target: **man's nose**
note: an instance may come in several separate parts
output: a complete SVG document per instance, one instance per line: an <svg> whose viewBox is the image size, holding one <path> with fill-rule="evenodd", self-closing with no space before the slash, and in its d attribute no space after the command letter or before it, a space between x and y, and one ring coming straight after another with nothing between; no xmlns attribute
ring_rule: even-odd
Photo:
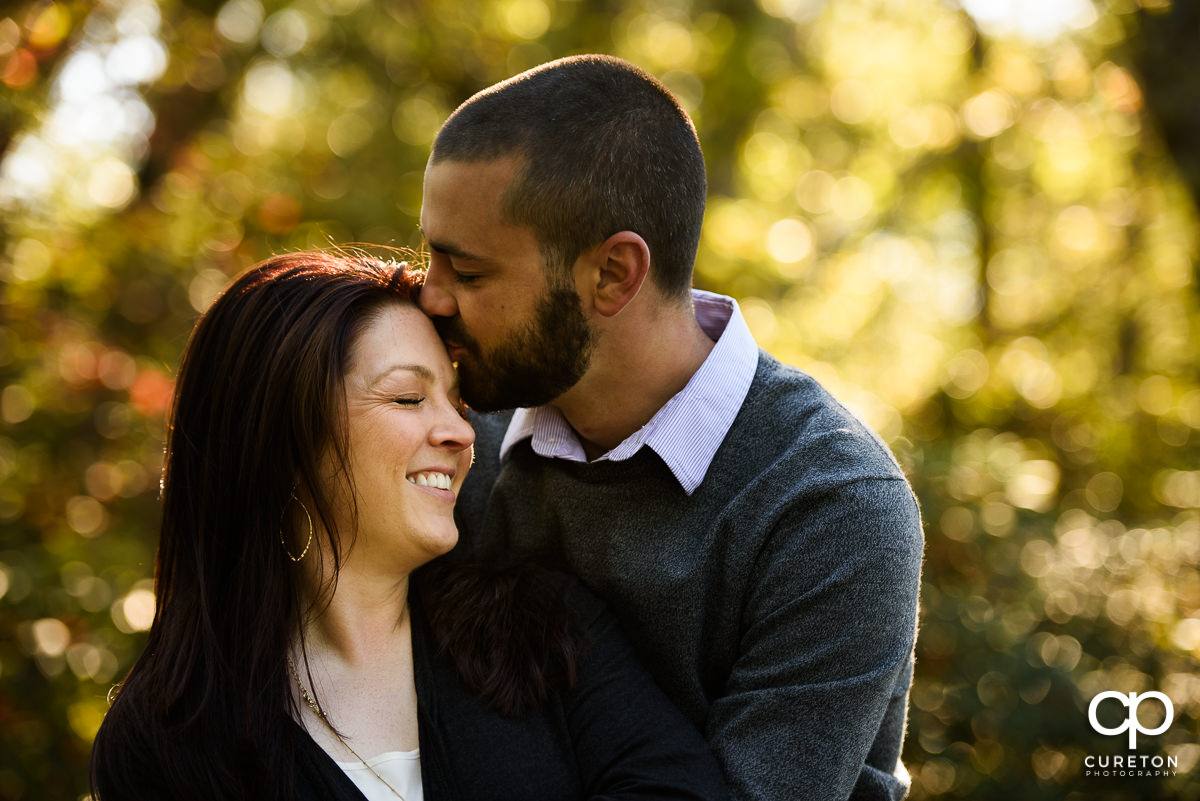
<svg viewBox="0 0 1200 801"><path fill-rule="evenodd" d="M447 276L448 270L444 263L445 256L433 254L428 267L425 278L419 297L419 305L426 314L432 317L453 317L458 313L457 304Z"/></svg>

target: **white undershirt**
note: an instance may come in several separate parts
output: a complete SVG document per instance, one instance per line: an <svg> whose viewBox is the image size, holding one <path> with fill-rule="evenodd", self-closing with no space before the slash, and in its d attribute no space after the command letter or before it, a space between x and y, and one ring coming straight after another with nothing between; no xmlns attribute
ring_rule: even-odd
<svg viewBox="0 0 1200 801"><path fill-rule="evenodd" d="M372 773L371 768L408 801L423 801L423 789L421 777L419 749L405 752L395 751L385 752L369 759L366 764L358 761L344 762L335 760L336 765L344 771L369 801L396 801L396 795Z"/></svg>

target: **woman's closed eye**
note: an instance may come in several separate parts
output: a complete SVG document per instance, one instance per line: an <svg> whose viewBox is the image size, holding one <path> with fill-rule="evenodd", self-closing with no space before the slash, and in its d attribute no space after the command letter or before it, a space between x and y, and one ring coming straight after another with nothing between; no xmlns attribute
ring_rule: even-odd
<svg viewBox="0 0 1200 801"><path fill-rule="evenodd" d="M419 406L425 399L425 397L421 395L409 395L406 396L395 398L393 402L398 405L412 407Z"/></svg>

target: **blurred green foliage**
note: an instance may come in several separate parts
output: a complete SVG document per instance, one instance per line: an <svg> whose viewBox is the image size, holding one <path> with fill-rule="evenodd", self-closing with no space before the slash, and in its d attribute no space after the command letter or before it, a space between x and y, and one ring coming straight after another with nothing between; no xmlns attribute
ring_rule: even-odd
<svg viewBox="0 0 1200 801"><path fill-rule="evenodd" d="M475 90L544 60L577 52L614 52L661 76L694 115L710 166L710 203L695 282L737 296L761 345L821 379L893 444L922 498L928 540L917 673L905 756L917 799L1200 798L1200 573L1200 399L1195 171L1196 139L1179 133L1194 114L1196 72L1171 73L1165 48L1199 32L1168 0L1083 0L1038 4L923 0L494 0L386 0L21 2L0 16L0 799L83 798L88 751L110 688L138 652L149 619L163 420L176 361L195 317L230 276L274 251L356 242L416 248L422 169L439 121ZM1087 725L1087 703L1098 692L1158 689L1175 701L1175 724L1142 750L1179 757L1175 779L1085 778L1083 755L1125 750Z"/></svg>

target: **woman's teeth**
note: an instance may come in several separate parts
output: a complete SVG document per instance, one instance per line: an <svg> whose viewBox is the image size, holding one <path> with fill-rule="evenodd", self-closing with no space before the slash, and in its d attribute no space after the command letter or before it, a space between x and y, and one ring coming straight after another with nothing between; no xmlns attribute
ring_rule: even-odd
<svg viewBox="0 0 1200 801"><path fill-rule="evenodd" d="M450 476L444 473L436 472L426 472L418 473L407 477L409 482L421 486L432 487L445 490L451 490L451 480Z"/></svg>

